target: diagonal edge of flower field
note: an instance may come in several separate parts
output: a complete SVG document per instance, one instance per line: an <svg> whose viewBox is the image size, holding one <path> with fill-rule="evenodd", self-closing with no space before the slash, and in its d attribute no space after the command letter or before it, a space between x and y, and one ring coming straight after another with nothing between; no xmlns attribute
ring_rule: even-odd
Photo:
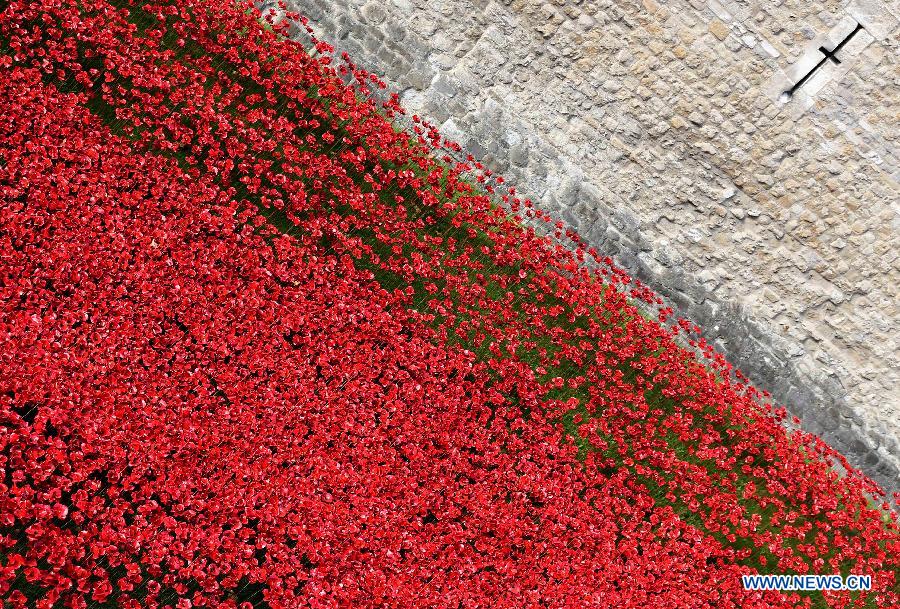
<svg viewBox="0 0 900 609"><path fill-rule="evenodd" d="M625 295L626 276L581 246L573 252L527 229L488 197L494 177L441 157L439 136L425 125L417 139L392 127L396 99L382 107L342 82L339 71L351 70L357 83L376 83L350 63L332 69L328 46L317 42L319 57L267 30L232 2L0 2L0 202L0 468L0 595L9 606L475 607L480 606L890 606L900 601L900 545L896 517L869 503L874 486L855 472L838 477L828 459L841 458L813 437L786 431L755 390L732 381L724 361L706 365L676 343L678 333L641 316ZM742 591L739 574L756 572L872 574L873 592L781 594ZM512 211L535 215L512 193L501 198Z"/></svg>

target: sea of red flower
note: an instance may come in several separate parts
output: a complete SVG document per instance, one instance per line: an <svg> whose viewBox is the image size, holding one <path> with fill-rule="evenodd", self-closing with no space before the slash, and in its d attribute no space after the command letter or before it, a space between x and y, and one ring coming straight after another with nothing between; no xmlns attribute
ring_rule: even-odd
<svg viewBox="0 0 900 609"><path fill-rule="evenodd" d="M842 458L813 437L786 430L766 396L732 378L728 365L696 340L706 359L679 346L690 324L664 325L641 316L627 297L651 297L560 225L549 224L547 238L521 226L519 216L542 218L488 170L444 155L457 148L417 118L413 135L395 128L396 96L380 105L366 93L384 85L348 61L336 65L326 44L316 41L313 52L259 25L256 14L229 0L0 1L0 490L0 599L9 607L240 607L244 609L311 607L649 607L894 606L900 604L900 534L895 516L869 499L879 491L856 471L839 476L829 463ZM870 595L748 592L741 589L741 573L864 573L874 576Z"/></svg>

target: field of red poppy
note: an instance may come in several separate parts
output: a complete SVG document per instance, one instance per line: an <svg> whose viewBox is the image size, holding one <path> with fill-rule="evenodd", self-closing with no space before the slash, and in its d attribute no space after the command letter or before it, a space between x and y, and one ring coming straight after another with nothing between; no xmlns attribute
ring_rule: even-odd
<svg viewBox="0 0 900 609"><path fill-rule="evenodd" d="M855 471L835 472L842 459L817 439L785 427L783 414L699 340L688 323L665 324L640 314L635 302L654 297L477 163L453 161L457 147L414 116L412 132L399 127L396 97L377 103L371 92L384 85L321 42L305 47L262 25L249 6L202 0L0 0L0 597L5 608L222 607L248 609L308 607L895 607L900 605L900 528L873 484ZM871 574L871 592L752 592L742 589L742 573Z"/></svg>

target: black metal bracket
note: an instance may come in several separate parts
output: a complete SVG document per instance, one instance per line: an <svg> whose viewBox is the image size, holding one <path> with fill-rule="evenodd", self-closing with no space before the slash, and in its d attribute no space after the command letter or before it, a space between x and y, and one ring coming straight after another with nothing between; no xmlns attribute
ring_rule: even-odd
<svg viewBox="0 0 900 609"><path fill-rule="evenodd" d="M785 102L789 101L793 96L812 76L823 64L830 60L835 64L840 64L837 54L860 30L864 29L862 25L857 23L855 29L846 37L831 51L827 50L824 46L819 48L819 51L823 53L824 57L805 75L795 84L788 90L784 91L781 96L781 100Z"/></svg>

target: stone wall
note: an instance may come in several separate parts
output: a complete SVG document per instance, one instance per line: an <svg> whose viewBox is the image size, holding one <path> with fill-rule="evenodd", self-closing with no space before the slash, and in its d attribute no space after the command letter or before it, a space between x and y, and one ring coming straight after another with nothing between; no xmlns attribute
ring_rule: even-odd
<svg viewBox="0 0 900 609"><path fill-rule="evenodd" d="M804 428L821 436L889 490L900 489L900 361L897 318L900 263L896 242L900 220L900 3L871 0L763 0L752 2L709 0L291 0L290 7L309 17L318 34L388 81L410 111L419 113L554 215L563 218L588 241L659 292L682 314L702 326L708 339L755 382L802 419ZM836 53L839 63L828 59L788 101L783 94L824 58L820 48L834 49L859 23L864 27Z"/></svg>

